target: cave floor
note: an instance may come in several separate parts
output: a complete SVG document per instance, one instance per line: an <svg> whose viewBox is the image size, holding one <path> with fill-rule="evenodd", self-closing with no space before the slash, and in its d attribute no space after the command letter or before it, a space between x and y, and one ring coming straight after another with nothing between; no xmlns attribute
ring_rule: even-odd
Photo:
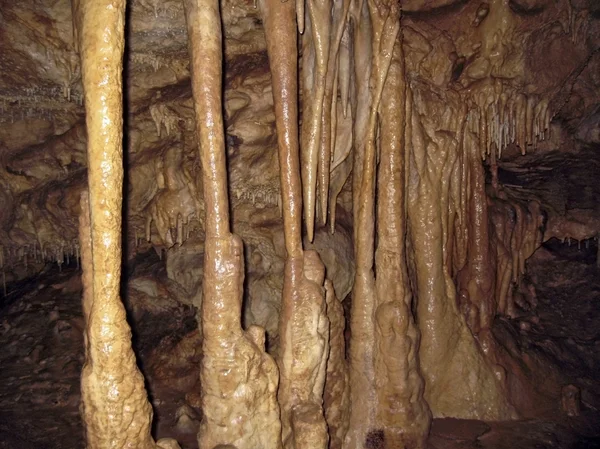
<svg viewBox="0 0 600 449"><path fill-rule="evenodd" d="M525 312L516 320L505 320L521 334L523 346L534 346L565 369L565 378L580 387L582 396L581 417L568 417L560 412L537 419L493 423L471 420L435 419L428 445L431 449L504 448L600 448L600 388L597 383L600 370L600 274L590 250L565 249L552 242L534 256L529 270L532 281L536 284L538 304L535 315ZM64 267L61 273L56 266L47 266L34 282L24 282L8 286L8 294L0 303L0 448L39 449L73 449L85 447L79 413L79 379L83 358L80 271L74 266ZM201 415L198 402L198 373L199 359L193 348L202 344L195 327L194 310L190 306L161 304L160 307L137 307L133 313L134 342L155 410L155 434L159 437L175 437L185 449L197 448L195 436ZM174 354L180 361L162 363ZM146 276L153 269L146 267ZM140 275L137 269L132 276Z"/></svg>

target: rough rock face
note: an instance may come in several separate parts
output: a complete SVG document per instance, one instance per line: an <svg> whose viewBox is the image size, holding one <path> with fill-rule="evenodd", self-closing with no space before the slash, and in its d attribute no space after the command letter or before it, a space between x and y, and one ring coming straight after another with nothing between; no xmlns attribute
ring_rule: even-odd
<svg viewBox="0 0 600 449"><path fill-rule="evenodd" d="M587 393L542 352L528 352L519 343L534 326L538 301L539 269L549 248L576 243L579 251L596 252L600 225L597 182L600 111L600 10L595 1L505 0L408 0L399 2L340 0L222 2L133 0L128 3L124 45L123 111L124 170L123 206L105 213L123 215L122 245L125 267L153 248L163 261L170 281L167 287L151 277L132 276L125 291L134 321L172 299L197 308L199 332L188 340L203 346L175 390L189 389L188 404L204 407L199 446L270 447L424 447L432 416L492 420L534 417L561 406L569 416L579 414ZM77 230L81 194L93 177L93 113L99 121L110 115L94 102L81 77L101 73L81 66L85 37L77 23L78 2L34 0L2 3L0 39L0 266L6 296L17 283L40 272L48 262L68 266L79 261L86 246ZM149 445L151 412L137 371L141 432ZM152 369L163 384L170 370L157 350ZM202 44L222 22L222 41L211 41L212 54ZM114 270L110 298L122 314ZM136 371L132 350L127 350L129 365Z"/></svg>

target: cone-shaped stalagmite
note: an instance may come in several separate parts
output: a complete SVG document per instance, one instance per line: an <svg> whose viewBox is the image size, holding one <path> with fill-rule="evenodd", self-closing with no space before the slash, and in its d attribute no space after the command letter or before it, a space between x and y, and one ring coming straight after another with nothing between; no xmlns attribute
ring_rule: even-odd
<svg viewBox="0 0 600 449"><path fill-rule="evenodd" d="M281 378L278 397L281 407L282 437L284 448L326 449L328 440L327 429L322 408L322 398L326 372L326 364L328 352L329 324L326 313L325 292L323 287L325 272L324 267L317 253L313 251L303 251L301 233L302 196L299 164L297 86L298 74L297 58L291 56L297 54L296 30L293 18L295 13L293 2L282 2L278 0L263 0L260 4L265 30L272 77L279 154L285 240L287 253L280 319L280 353L279 362Z"/></svg>
<svg viewBox="0 0 600 449"><path fill-rule="evenodd" d="M122 61L124 42L125 0L84 1L74 2L74 8L82 67L88 141L88 179L89 201L87 191L81 197L80 235L84 292L83 306L85 322L86 361L81 375L82 412L86 430L87 448L155 448L151 435L152 409L147 399L143 377L137 366L131 343L131 333L119 294L121 271L121 218L123 177L122 146Z"/></svg>
<svg viewBox="0 0 600 449"><path fill-rule="evenodd" d="M348 428L349 418L350 385L349 380L348 365L345 352L345 330L346 326L343 307L336 295L331 281L326 280L325 285L326 290L327 314L330 324L330 333L329 337L330 349L327 364L327 371L324 395L324 409L329 432L330 443L329 449L341 449Z"/></svg>
<svg viewBox="0 0 600 449"><path fill-rule="evenodd" d="M242 242L238 237L230 233L226 162L222 109L222 35L218 0L185 0L185 8L191 61L192 87L196 117L197 138L200 149L206 215L205 222L206 233L202 313L203 351L201 378L203 417L199 434L199 449L212 449L219 444L232 445L239 449L276 449L281 446L279 412L276 396L278 384L278 371L275 362L264 350L265 339L264 330L254 326L245 331L241 327L243 284L244 275Z"/></svg>

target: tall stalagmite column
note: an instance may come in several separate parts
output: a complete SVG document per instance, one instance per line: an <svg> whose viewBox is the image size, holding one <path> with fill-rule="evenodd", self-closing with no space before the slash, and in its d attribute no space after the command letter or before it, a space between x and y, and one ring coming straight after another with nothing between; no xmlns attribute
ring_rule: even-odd
<svg viewBox="0 0 600 449"><path fill-rule="evenodd" d="M201 377L203 419L198 436L200 449L212 449L219 444L232 445L239 449L280 449L280 432L279 409L276 398L278 383L278 370L274 361L265 351L264 329L254 326L244 332L241 323L244 271L242 241L230 232L225 145L222 112L222 34L218 0L185 0L185 7L191 62L192 87L196 117L197 135L201 159L206 216L205 221L206 232L202 314L203 354Z"/></svg>
<svg viewBox="0 0 600 449"><path fill-rule="evenodd" d="M156 447L150 433L152 410L147 398L143 377L137 367L131 344L131 332L126 320L125 310L119 296L121 272L121 222L123 171L122 160L122 61L124 42L125 0L74 1L74 8L82 67L88 141L88 174L89 204L87 194L83 194L81 204L80 233L83 272L86 357L81 379L82 401L82 412L86 430L87 448L139 448L148 449Z"/></svg>
<svg viewBox="0 0 600 449"><path fill-rule="evenodd" d="M376 420L377 409L376 377L374 360L375 344L375 329L374 316L377 303L376 298L374 266L375 224L374 218L375 210L376 148L377 117L383 89L390 65L392 52L399 30L399 5L392 3L369 1L362 8L368 8L369 14L366 18L364 11L360 13L360 28L372 29L372 33L363 34L365 41L370 38L371 48L370 53L364 49L365 42L358 42L355 46L355 59L360 61L370 54L370 86L371 95L367 104L363 104L359 95L358 106L367 107L369 112L364 134L361 128L366 124L357 122L357 139L364 135L364 141L355 145L355 152L359 154L364 147L364 155L355 154L355 173L359 173L360 181L353 184L355 197L354 204L355 229L354 236L356 255L356 270L352 301L351 324L352 337L350 349L351 409L349 430L346 440L345 447L349 449L361 449L375 439L378 427ZM360 36L360 31L354 31Z"/></svg>
<svg viewBox="0 0 600 449"><path fill-rule="evenodd" d="M301 231L302 197L298 141L298 109L297 86L298 82L297 47L294 1L282 2L278 0L262 0L260 4L265 30L272 77L278 144L285 238L287 254L280 317L280 337L281 341L279 363L281 377L278 398L281 406L282 440L285 448L304 449L326 449L328 440L327 427L323 413L322 400L325 381L327 357L329 353L329 323L326 312L325 292L323 285L325 278L325 269L317 253L303 250Z"/></svg>
<svg viewBox="0 0 600 449"><path fill-rule="evenodd" d="M382 432L386 448L424 448L431 421L430 410L423 397L424 383L420 369L418 355L420 335L412 314L412 295L408 275L405 244L407 225L405 181L405 142L404 135L406 123L405 105L406 101L406 88L402 40L398 39L395 44L389 71L383 91L380 113L380 158L377 179L378 185L377 208L377 229L378 243L375 256L377 271L376 281L377 303L375 314L375 381L378 401L377 408L377 423Z"/></svg>

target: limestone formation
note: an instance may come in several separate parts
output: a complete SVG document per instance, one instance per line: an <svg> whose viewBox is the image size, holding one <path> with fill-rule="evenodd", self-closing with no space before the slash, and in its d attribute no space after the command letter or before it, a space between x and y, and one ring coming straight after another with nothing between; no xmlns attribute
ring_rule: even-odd
<svg viewBox="0 0 600 449"><path fill-rule="evenodd" d="M378 241L375 254L376 276L375 342L377 349L374 356L378 402L377 409L378 428L382 430L386 447L426 447L426 440L431 422L431 413L424 397L424 382L420 366L419 355L420 333L412 313L414 301L410 286L406 261L407 204L406 193L406 142L405 138L407 89L401 39L398 39L393 47L388 75L382 92L380 132L380 162L377 177L379 195L377 199L377 229Z"/></svg>
<svg viewBox="0 0 600 449"><path fill-rule="evenodd" d="M82 2L76 6L82 65L84 91L86 96L88 140L89 198L82 196L80 226L84 288L84 312L86 319L87 362L82 374L82 411L85 421L88 448L120 447L153 447L153 442L150 433L152 410L146 395L143 378L136 365L134 352L131 347L131 335L119 294L120 268L121 192L123 175L121 162L122 118L122 92L120 75L124 42L124 24L125 2Z"/></svg>
<svg viewBox="0 0 600 449"><path fill-rule="evenodd" d="M269 58L273 82L273 94L278 141L286 258L279 327L280 343L279 365L280 369L280 384L278 399L281 406L282 442L284 448L326 448L328 443L328 433L322 406L329 346L329 321L327 317L324 283L325 279L325 268L316 251L303 251L301 231L301 212L300 167L299 162L297 84L298 76L297 61L286 56L297 52L296 31L294 27L294 10L292 2L282 3L276 0L261 2L261 9L264 20ZM315 107L314 115L310 119L311 135L306 145L313 147L309 150L311 167L316 161L316 151L321 107ZM317 65L317 75L324 77L323 54L319 54ZM328 39L327 29L314 31L316 39ZM312 205L305 203L305 213L310 217L310 208L314 209L314 198ZM304 198L309 200L314 197L314 188L310 193ZM317 6L309 4L309 16L313 12ZM309 223L309 239L313 240L313 232ZM312 180L316 174L309 168L309 176ZM323 87L319 90L318 96L324 96ZM326 27L325 23L316 26Z"/></svg>
<svg viewBox="0 0 600 449"><path fill-rule="evenodd" d="M330 323L329 344L329 356L327 360L327 368L323 399L324 412L329 432L329 448L336 449L341 448L348 429L349 417L350 386L349 382L348 365L346 358L346 348L344 331L346 326L343 307L336 295L334 288L330 281L325 282L327 308L327 317Z"/></svg>
<svg viewBox="0 0 600 449"><path fill-rule="evenodd" d="M155 446L151 434L152 408L147 398L143 377L138 368L131 344L131 332L126 320L124 307L119 296L121 269L121 212L123 175L122 160L122 90L121 75L124 35L125 1L89 2L83 1L75 4L87 115L86 122L88 133L88 180L89 196L85 193L81 196L80 235L83 274L86 360L81 379L82 401L82 413L86 427L87 448L138 447L151 448Z"/></svg>
<svg viewBox="0 0 600 449"><path fill-rule="evenodd" d="M244 273L242 241L230 232L227 178L225 162L225 139L222 114L222 55L222 41L219 5L217 1L191 0L184 3L188 32L197 139L202 168L202 182L204 190L206 234L203 283L202 325L203 337L203 358L201 368L202 402L203 416L198 437L200 449L211 449L216 445L233 445L239 449L276 449L280 447L280 432L279 407L276 398L278 383L278 371L275 362L265 351L265 335L263 329L253 325L244 331L241 326L241 317Z"/></svg>
<svg viewBox="0 0 600 449"><path fill-rule="evenodd" d="M0 440L4 440L24 403L8 389L40 402L31 408L32 436L55 410L79 405L77 395L37 393L45 389L78 390L47 376L81 373L81 409L88 447L183 447L254 449L330 449L423 448L436 445L450 422L454 433L464 433L457 419L503 421L523 418L584 420L600 406L594 374L598 355L594 322L600 227L597 174L600 113L600 11L594 0L504 0L255 0L38 0L3 3L0 37L0 270L2 275L0 341L7 341L0 376ZM34 340L29 318L38 306L48 308L48 334ZM77 447L77 420L68 419L43 432L62 432ZM490 444L494 431L459 441ZM66 310L83 286L83 310ZM73 342L85 355L70 355L66 342Z"/></svg>

